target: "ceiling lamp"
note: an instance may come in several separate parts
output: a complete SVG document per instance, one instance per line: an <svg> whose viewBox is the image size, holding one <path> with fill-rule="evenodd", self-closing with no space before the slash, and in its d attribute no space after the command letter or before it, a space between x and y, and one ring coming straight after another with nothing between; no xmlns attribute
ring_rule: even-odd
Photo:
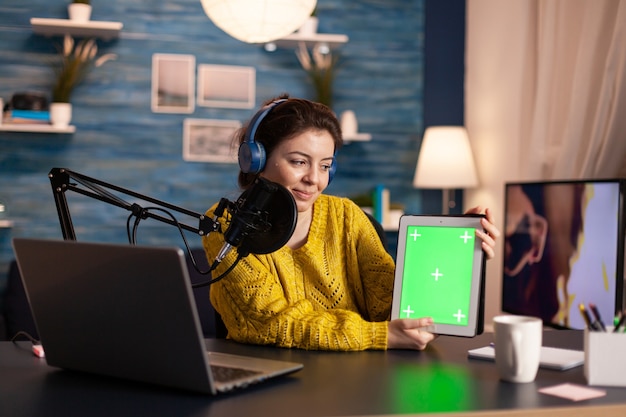
<svg viewBox="0 0 626 417"><path fill-rule="evenodd" d="M316 0L201 0L204 11L216 26L231 36L246 43L266 43L286 36L291 34L302 26L315 9Z"/></svg>

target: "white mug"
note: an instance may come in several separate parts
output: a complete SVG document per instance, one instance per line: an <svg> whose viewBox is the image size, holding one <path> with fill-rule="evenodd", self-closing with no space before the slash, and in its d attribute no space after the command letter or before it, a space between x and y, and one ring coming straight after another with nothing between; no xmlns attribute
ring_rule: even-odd
<svg viewBox="0 0 626 417"><path fill-rule="evenodd" d="M495 359L500 378L505 381L519 383L525 383L534 381L538 370L542 343L542 321L538 318L525 316L503 315L494 317L495 349Z"/></svg>

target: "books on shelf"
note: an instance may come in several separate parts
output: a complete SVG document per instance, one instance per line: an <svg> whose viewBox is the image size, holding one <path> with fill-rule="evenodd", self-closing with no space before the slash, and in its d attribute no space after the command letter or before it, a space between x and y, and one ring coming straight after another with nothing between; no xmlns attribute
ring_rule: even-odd
<svg viewBox="0 0 626 417"><path fill-rule="evenodd" d="M60 127L51 124L50 120L49 111L45 110L13 110L4 111L0 126L0 132L18 132L63 133L75 133L75 127L70 125Z"/></svg>
<svg viewBox="0 0 626 417"><path fill-rule="evenodd" d="M389 223L390 198L390 194L388 189L383 186L384 185L379 184L374 188L373 193L373 215L376 220L382 225Z"/></svg>
<svg viewBox="0 0 626 417"><path fill-rule="evenodd" d="M4 118L4 122L14 124L50 124L50 116L49 111L45 110L18 110L14 109L5 113Z"/></svg>
<svg viewBox="0 0 626 417"><path fill-rule="evenodd" d="M381 184L375 186L372 192L372 207L369 213L382 225L385 230L398 230L400 218L404 213L404 206L390 203L390 190Z"/></svg>

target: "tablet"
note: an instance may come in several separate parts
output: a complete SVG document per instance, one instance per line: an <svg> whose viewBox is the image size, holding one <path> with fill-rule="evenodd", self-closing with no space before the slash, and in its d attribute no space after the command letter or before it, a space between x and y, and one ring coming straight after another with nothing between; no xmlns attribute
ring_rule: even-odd
<svg viewBox="0 0 626 417"><path fill-rule="evenodd" d="M481 240L476 237L475 229L483 230L480 221L483 215L437 216L405 215L400 218L392 308L392 319L432 317L435 324L427 329L435 334L472 337L482 333L484 325L484 305L485 257L481 247Z"/></svg>

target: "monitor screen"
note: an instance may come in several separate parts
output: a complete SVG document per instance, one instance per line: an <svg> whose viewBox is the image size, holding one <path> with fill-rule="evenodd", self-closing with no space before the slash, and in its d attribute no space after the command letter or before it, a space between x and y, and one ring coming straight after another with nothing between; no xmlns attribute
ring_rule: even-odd
<svg viewBox="0 0 626 417"><path fill-rule="evenodd" d="M617 311L621 311L623 304L625 217L624 203L625 180L578 180L505 184L505 228L502 293L502 311L510 313L540 317L548 325L559 328L584 329L585 323L579 309L581 303L588 311L590 302L596 305L605 323L610 324Z"/></svg>

